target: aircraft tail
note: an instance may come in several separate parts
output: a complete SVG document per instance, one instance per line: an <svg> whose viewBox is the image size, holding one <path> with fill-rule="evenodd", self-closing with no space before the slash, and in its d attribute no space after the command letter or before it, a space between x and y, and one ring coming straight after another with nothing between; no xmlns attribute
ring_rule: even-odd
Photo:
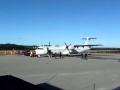
<svg viewBox="0 0 120 90"><path fill-rule="evenodd" d="M83 38L83 40L86 40L83 45L86 45L86 46L83 47L89 47L87 45L90 45L90 41L91 39L95 39L97 38L93 38L87 37L88 38Z"/></svg>
<svg viewBox="0 0 120 90"><path fill-rule="evenodd" d="M83 45L74 45L74 47L78 47L82 46L84 48L91 48L91 46L104 46L100 44L98 44L90 45L90 40L92 39L96 39L98 38L94 38L86 37L88 38L84 38L81 40L86 40Z"/></svg>

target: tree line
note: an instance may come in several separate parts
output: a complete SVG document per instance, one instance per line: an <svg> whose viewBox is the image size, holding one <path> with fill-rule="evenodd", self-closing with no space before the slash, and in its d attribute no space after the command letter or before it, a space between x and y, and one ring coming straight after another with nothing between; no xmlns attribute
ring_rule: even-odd
<svg viewBox="0 0 120 90"><path fill-rule="evenodd" d="M8 44L0 44L0 50L20 50L31 49L35 49L32 47L36 47L34 46L29 46L25 45L21 45L6 43Z"/></svg>
<svg viewBox="0 0 120 90"><path fill-rule="evenodd" d="M30 46L26 45L21 45L6 43L8 44L0 44L0 50L19 50L32 49L30 50L34 49L33 50L37 47L39 46L33 45ZM120 50L120 48L106 48L102 47L104 48L91 48L91 50Z"/></svg>

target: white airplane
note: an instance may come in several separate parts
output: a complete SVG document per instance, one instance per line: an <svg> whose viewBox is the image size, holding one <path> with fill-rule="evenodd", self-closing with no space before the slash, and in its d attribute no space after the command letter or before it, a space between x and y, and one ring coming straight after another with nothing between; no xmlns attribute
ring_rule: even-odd
<svg viewBox="0 0 120 90"><path fill-rule="evenodd" d="M89 37L85 38L82 39L86 39L85 43L82 45L70 45L72 44L68 45L67 46L66 42L64 46L57 46L59 45L53 46L48 45L50 46L40 46L33 52L35 52L35 56L36 54L39 58L41 55L48 55L50 58L51 55L60 54L60 51L62 55L69 55L70 56L74 54L80 54L87 51L91 49L91 46L102 46L100 44L94 45L89 45L90 40L92 39L96 39L97 38L92 38Z"/></svg>

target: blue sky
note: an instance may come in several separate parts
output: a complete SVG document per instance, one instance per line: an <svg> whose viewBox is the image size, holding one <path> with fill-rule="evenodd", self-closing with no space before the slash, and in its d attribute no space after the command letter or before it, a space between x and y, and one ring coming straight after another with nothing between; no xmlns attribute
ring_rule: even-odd
<svg viewBox="0 0 120 90"><path fill-rule="evenodd" d="M0 0L0 43L4 44L5 43L23 44L26 45L35 45L48 44L48 42L52 42L50 43L54 45L58 44L63 45L65 41L68 44L83 44L84 41L80 39L88 36L90 37L94 37L98 38L95 40L91 40L91 44L103 44L105 48L106 47L120 47L120 0Z"/></svg>

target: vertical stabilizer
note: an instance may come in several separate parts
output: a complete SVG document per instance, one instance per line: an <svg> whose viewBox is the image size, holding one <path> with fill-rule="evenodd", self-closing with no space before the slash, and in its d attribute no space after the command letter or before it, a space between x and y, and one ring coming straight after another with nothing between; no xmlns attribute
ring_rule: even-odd
<svg viewBox="0 0 120 90"><path fill-rule="evenodd" d="M86 40L83 45L89 45L90 43L91 38L92 39L96 39L97 38L93 38L87 37L88 38L83 38L83 40ZM83 47L87 47L89 46L85 46Z"/></svg>

